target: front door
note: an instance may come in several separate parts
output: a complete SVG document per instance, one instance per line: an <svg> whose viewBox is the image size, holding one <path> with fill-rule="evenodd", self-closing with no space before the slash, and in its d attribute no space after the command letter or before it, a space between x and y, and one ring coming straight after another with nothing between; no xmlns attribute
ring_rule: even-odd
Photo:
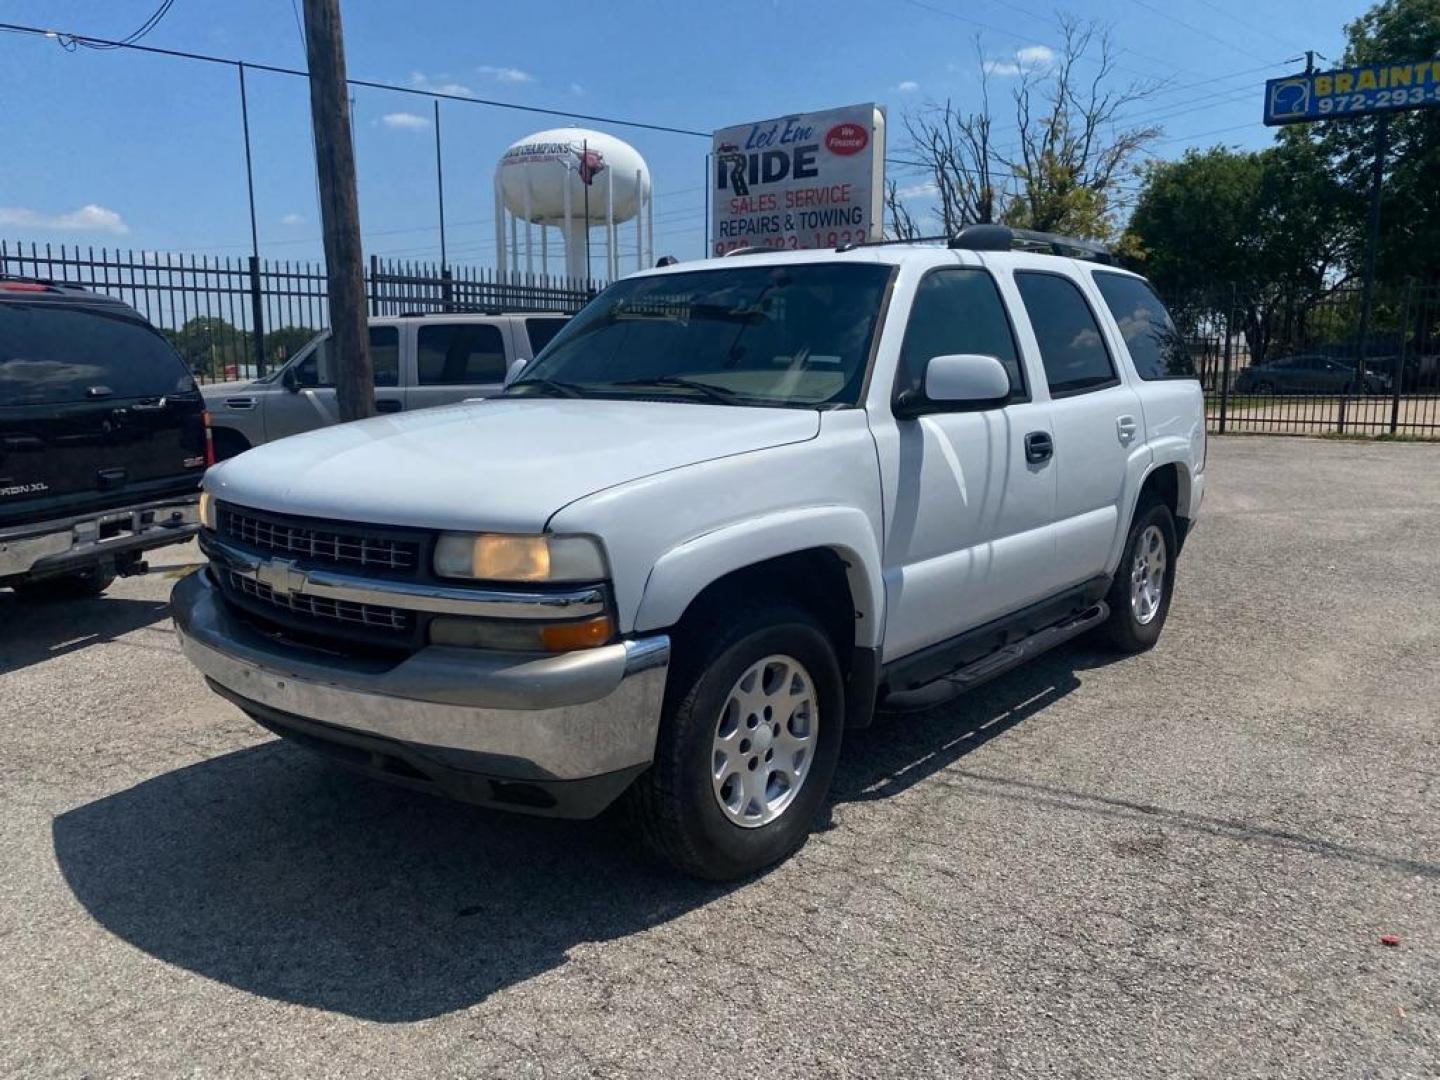
<svg viewBox="0 0 1440 1080"><path fill-rule="evenodd" d="M1029 381L994 279L984 268L956 267L930 271L918 285L903 344L896 392L920 385L925 363L934 355L976 353L997 356L1011 373L1012 401L1003 407L971 412L942 412L874 427L887 499L884 555L887 602L885 660L892 660L953 636L1041 598L1049 592L1054 549L1050 530L1055 496L1054 468L1048 459L1027 452L1027 438L1037 450L1051 433L1048 402L1030 400Z"/></svg>
<svg viewBox="0 0 1440 1080"><path fill-rule="evenodd" d="M263 395L265 438L269 441L336 423L339 419L335 388L336 372L330 333L315 341L290 364L283 379L292 379L293 391L282 390ZM375 375L377 412L395 412L403 409L405 402L400 382L399 333L394 324L369 327L370 352Z"/></svg>

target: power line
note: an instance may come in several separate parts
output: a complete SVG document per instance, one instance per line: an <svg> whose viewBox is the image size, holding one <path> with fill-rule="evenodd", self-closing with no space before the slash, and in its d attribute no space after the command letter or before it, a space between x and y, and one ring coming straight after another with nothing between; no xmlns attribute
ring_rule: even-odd
<svg viewBox="0 0 1440 1080"><path fill-rule="evenodd" d="M295 20L298 35L301 46L302 55L308 55L308 46L303 23L298 6L297 0L290 0L290 4Z"/></svg>
<svg viewBox="0 0 1440 1080"><path fill-rule="evenodd" d="M1261 34L1293 51L1293 41L1281 38L1272 31L1263 26L1258 26L1254 23L1241 18L1226 10L1212 0L1196 0L1201 4L1242 28Z"/></svg>
<svg viewBox="0 0 1440 1080"><path fill-rule="evenodd" d="M1266 59L1201 27L1196 26L1181 19L1167 11L1152 4L1145 0L1130 0L1134 4L1194 33L1200 34L1214 41L1243 55L1259 60Z"/></svg>
<svg viewBox="0 0 1440 1080"><path fill-rule="evenodd" d="M529 113L710 139L713 133L635 120L597 115L442 92L414 87L353 78L347 80L348 85ZM104 47L123 48L170 57L237 67L243 65L246 69L309 79L308 71L239 59L131 43L20 24L0 23L0 31L37 36L76 44L93 43Z"/></svg>
<svg viewBox="0 0 1440 1080"><path fill-rule="evenodd" d="M59 35L57 39L61 41L62 47L66 47L73 51L75 45L99 51L130 46L145 36L155 28L173 6L174 0L163 0L158 8L131 34L117 42L107 42L103 43L73 35Z"/></svg>

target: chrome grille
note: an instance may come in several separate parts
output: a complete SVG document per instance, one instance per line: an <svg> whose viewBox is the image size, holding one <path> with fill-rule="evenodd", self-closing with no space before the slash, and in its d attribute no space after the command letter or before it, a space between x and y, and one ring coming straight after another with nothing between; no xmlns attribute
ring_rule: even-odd
<svg viewBox="0 0 1440 1080"><path fill-rule="evenodd" d="M228 574L230 587L241 594L297 615L360 626L375 630L404 632L410 629L411 613L391 607L336 600L293 593L278 593L268 585L234 571Z"/></svg>
<svg viewBox="0 0 1440 1080"><path fill-rule="evenodd" d="M218 532L247 546L265 551L335 564L391 571L414 571L420 566L420 541L363 534L320 523L290 521L260 516L223 505L219 509Z"/></svg>

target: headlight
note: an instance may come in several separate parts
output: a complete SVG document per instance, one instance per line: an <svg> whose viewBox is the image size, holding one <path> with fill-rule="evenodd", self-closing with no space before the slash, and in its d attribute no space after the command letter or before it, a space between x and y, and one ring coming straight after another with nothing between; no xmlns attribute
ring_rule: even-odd
<svg viewBox="0 0 1440 1080"><path fill-rule="evenodd" d="M203 528L213 531L216 529L216 517L215 502L209 491L202 491L199 496L198 517Z"/></svg>
<svg viewBox="0 0 1440 1080"><path fill-rule="evenodd" d="M443 533L437 544L434 559L434 573L443 577L493 581L534 582L596 581L607 577L604 556L598 540L584 536L571 536L470 533Z"/></svg>

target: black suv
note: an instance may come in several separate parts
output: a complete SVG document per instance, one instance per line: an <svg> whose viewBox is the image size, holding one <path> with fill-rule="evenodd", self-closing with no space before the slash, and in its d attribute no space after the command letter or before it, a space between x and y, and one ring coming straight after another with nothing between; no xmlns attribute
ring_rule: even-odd
<svg viewBox="0 0 1440 1080"><path fill-rule="evenodd" d="M143 551L187 540L197 529L198 485L209 458L203 399L189 369L167 340L134 309L119 300L64 283L0 276L0 584L31 595L94 595L106 588L116 576L144 571Z"/></svg>

